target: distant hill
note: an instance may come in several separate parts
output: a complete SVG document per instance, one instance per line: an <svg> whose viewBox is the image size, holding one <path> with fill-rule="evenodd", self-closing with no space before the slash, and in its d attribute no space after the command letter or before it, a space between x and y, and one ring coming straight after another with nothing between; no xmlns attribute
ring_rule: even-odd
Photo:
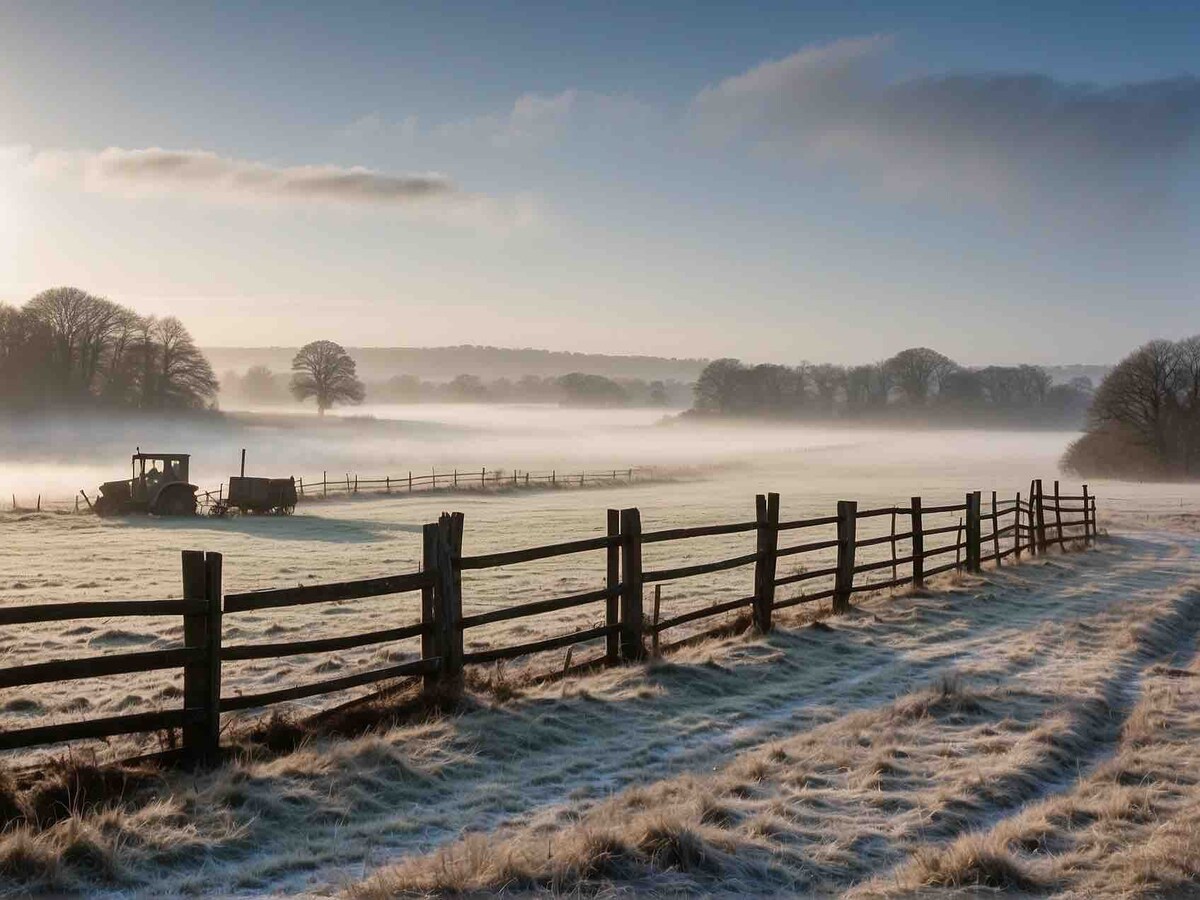
<svg viewBox="0 0 1200 900"><path fill-rule="evenodd" d="M515 349L465 345L454 347L418 348L348 347L363 380L378 381L397 375L412 375L429 380L449 380L460 374L473 374L485 379L516 378L527 375L556 376L577 372L607 376L659 380L695 381L708 361L704 359L643 356L615 356L532 349ZM202 348L218 375L231 370L242 372L254 365L263 365L277 372L287 372L298 347L235 348L227 347Z"/></svg>

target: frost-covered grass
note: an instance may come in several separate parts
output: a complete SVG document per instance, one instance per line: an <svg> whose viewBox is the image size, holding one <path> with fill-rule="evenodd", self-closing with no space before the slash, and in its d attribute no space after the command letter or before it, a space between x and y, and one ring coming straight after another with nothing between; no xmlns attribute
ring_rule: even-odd
<svg viewBox="0 0 1200 900"><path fill-rule="evenodd" d="M619 894L834 892L895 893L979 884L1095 895L1194 884L1200 680L1193 656L1200 619L1196 539L1157 532L1111 541L1091 551L939 582L926 595L867 596L849 617L787 616L770 636L734 635L687 647L660 661L539 686L511 674L506 691L473 692L463 712L384 727L352 739L315 736L289 751L248 744L236 760L207 773L135 771L122 791L80 792L99 778L86 767L63 765L37 785L8 795L15 810L57 810L11 826L0 840L0 879L14 892L38 888L155 895L185 893L337 892L372 897L471 890Z"/></svg>

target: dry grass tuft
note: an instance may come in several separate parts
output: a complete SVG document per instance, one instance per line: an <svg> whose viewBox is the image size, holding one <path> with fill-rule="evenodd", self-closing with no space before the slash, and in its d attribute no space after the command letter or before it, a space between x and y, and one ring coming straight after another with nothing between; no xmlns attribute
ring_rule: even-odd
<svg viewBox="0 0 1200 900"><path fill-rule="evenodd" d="M997 889L1030 891L1042 886L1006 848L993 846L980 835L971 834L960 838L944 849L921 849L915 854L906 874L917 885L924 887L944 887L957 888L980 887Z"/></svg>

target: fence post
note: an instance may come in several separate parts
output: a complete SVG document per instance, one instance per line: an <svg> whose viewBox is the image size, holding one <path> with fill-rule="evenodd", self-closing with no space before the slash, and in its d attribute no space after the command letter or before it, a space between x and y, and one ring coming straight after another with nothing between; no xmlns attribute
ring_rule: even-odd
<svg viewBox="0 0 1200 900"><path fill-rule="evenodd" d="M436 585L431 583L421 589L421 622L425 629L421 637L421 659L438 658L444 667L445 657L441 642L442 635L439 629L441 621L435 599ZM422 573L438 572L438 523L425 523L422 530ZM423 687L425 691L430 691L438 684L444 673L442 668L436 671L423 676Z"/></svg>
<svg viewBox="0 0 1200 900"><path fill-rule="evenodd" d="M1035 485L1036 501L1035 506L1036 528L1036 541L1038 554L1044 554L1047 548L1046 541L1046 533L1043 485L1041 479L1035 479Z"/></svg>
<svg viewBox="0 0 1200 900"><path fill-rule="evenodd" d="M620 607L621 641L621 656L626 661L640 660L644 657L643 630L644 630L640 511L636 508L620 510L621 558L621 600Z"/></svg>
<svg viewBox="0 0 1200 900"><path fill-rule="evenodd" d="M621 552L620 535L620 511L616 509L607 509L607 535L611 541L606 550L606 588L610 593L605 602L605 625L611 628L620 624L620 556ZM614 666L620 659L620 634L615 631L606 636L606 662Z"/></svg>
<svg viewBox="0 0 1200 900"><path fill-rule="evenodd" d="M755 566L753 621L755 629L762 634L771 631L776 577L779 510L779 493L756 494L756 530L758 559Z"/></svg>
<svg viewBox="0 0 1200 900"><path fill-rule="evenodd" d="M437 524L437 578L435 592L435 615L439 616L440 648L442 656L442 679L454 691L461 689L463 669L463 648L461 578L460 564L463 527L463 513L442 513Z"/></svg>
<svg viewBox="0 0 1200 900"><path fill-rule="evenodd" d="M1091 538L1094 531L1093 524L1090 517L1090 507L1091 501L1088 484L1082 485L1084 520L1084 542L1086 547L1091 542Z"/></svg>
<svg viewBox="0 0 1200 900"><path fill-rule="evenodd" d="M411 469L408 473L408 491L411 493L413 489L412 474Z"/></svg>
<svg viewBox="0 0 1200 900"><path fill-rule="evenodd" d="M1063 531L1061 509L1060 481L1054 480L1054 487L1055 515L1056 539L1061 551L1063 543Z"/></svg>
<svg viewBox="0 0 1200 900"><path fill-rule="evenodd" d="M991 497L992 536L994 563L997 568L1001 566L1000 544L999 541L1000 518L998 512L997 492L993 489Z"/></svg>
<svg viewBox="0 0 1200 900"><path fill-rule="evenodd" d="M1021 545L1023 525L1022 522L1021 499L1021 493L1018 491L1016 495L1014 518L1014 559L1019 562L1021 558L1022 543Z"/></svg>
<svg viewBox="0 0 1200 900"><path fill-rule="evenodd" d="M299 479L299 492L301 497L304 498L304 489L303 478L302 475Z"/></svg>
<svg viewBox="0 0 1200 900"><path fill-rule="evenodd" d="M976 573L980 571L981 545L981 495L979 491L966 493L966 567L968 572Z"/></svg>
<svg viewBox="0 0 1200 900"><path fill-rule="evenodd" d="M327 498L328 488L328 476L327 471L323 471L323 478L322 482L323 494L323 498Z"/></svg>
<svg viewBox="0 0 1200 900"><path fill-rule="evenodd" d="M856 522L857 501L837 501L837 562L833 600L833 612L837 614L849 612L853 583L853 571L855 564Z"/></svg>
<svg viewBox="0 0 1200 900"><path fill-rule="evenodd" d="M198 602L202 608L184 616L184 643L186 647L203 649L203 659L184 667L183 703L185 710L198 713L198 718L185 723L182 730L183 752L188 761L197 764L206 764L214 761L219 751L221 649L222 556L218 553L205 553L201 551L182 551L183 594L185 599Z"/></svg>
<svg viewBox="0 0 1200 900"><path fill-rule="evenodd" d="M910 499L911 520L912 585L914 589L923 589L923 565L924 559L922 501L921 497L915 496Z"/></svg>

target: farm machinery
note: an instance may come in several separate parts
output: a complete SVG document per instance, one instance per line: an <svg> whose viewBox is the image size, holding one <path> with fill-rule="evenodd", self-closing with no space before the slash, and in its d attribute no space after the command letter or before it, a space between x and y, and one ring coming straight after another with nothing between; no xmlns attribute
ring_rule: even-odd
<svg viewBox="0 0 1200 900"><path fill-rule="evenodd" d="M91 506L99 516L146 514L158 516L195 516L202 502L209 515L223 517L233 513L286 515L293 512L297 501L295 478L245 477L245 453L243 449L241 476L229 477L229 491L205 491L199 498L197 486L189 482L190 455L173 453L142 453L139 447L131 461L131 479L106 482L100 486L100 497Z"/></svg>
<svg viewBox="0 0 1200 900"><path fill-rule="evenodd" d="M210 515L223 517L235 510L243 514L263 514L286 515L293 513L297 500L295 478L269 478L238 476L231 476L229 480L229 494L212 502L209 508Z"/></svg>
<svg viewBox="0 0 1200 900"><path fill-rule="evenodd" d="M93 507L96 513L101 516L147 513L159 516L188 516L196 514L196 485L189 483L189 454L143 453L139 450L131 458L131 479L106 482L100 486L100 495Z"/></svg>

